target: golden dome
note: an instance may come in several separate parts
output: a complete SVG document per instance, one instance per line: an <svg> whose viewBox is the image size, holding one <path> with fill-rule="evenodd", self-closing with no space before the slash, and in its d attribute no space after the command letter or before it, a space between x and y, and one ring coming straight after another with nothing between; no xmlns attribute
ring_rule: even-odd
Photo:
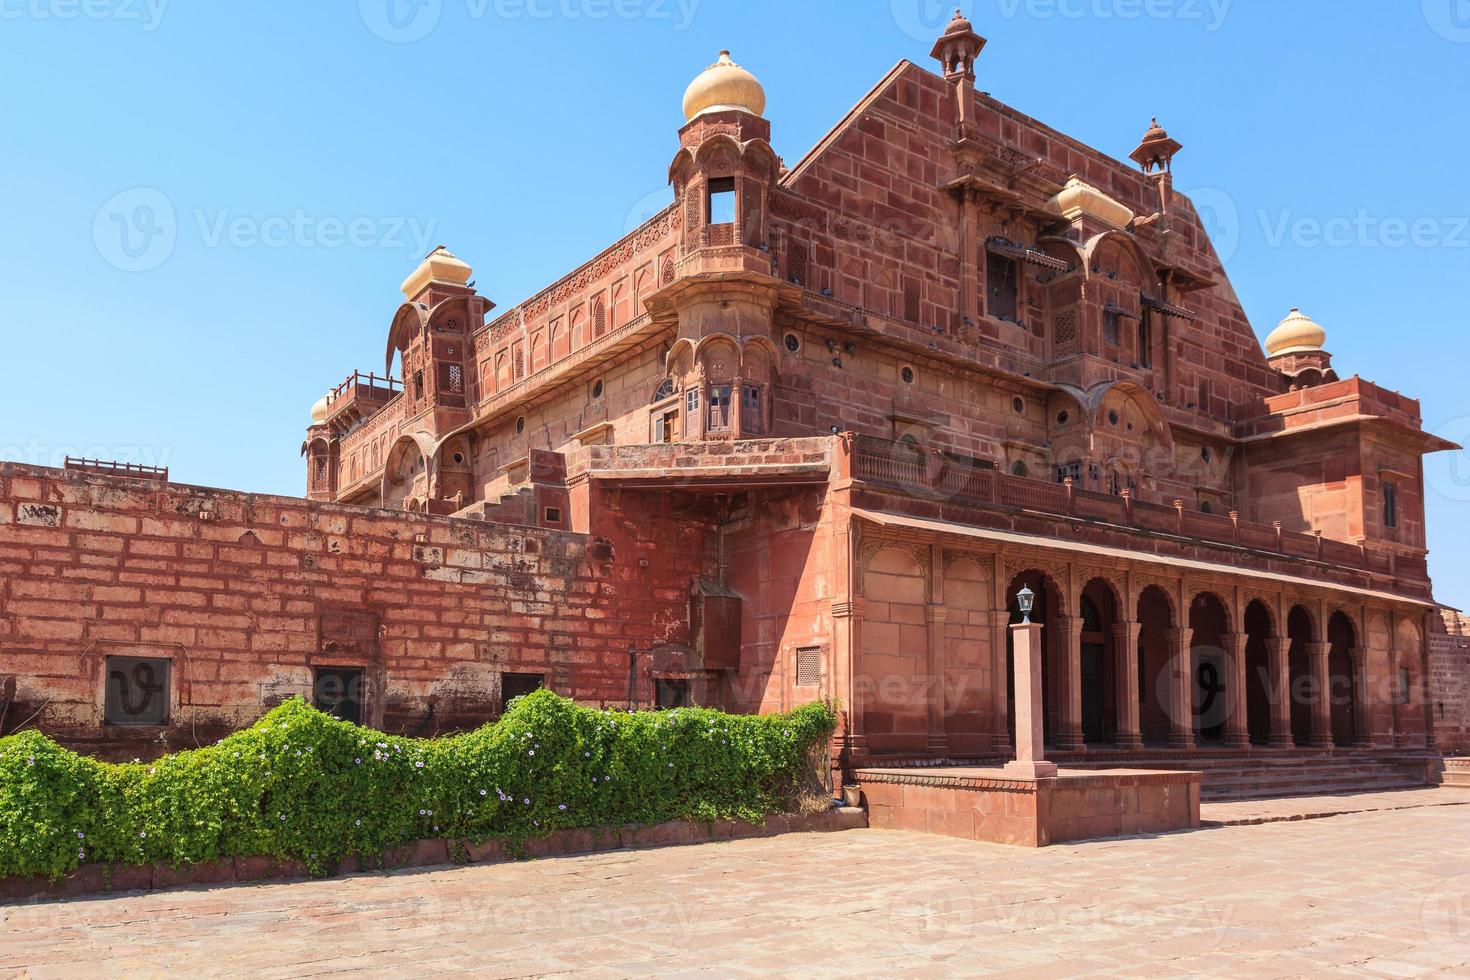
<svg viewBox="0 0 1470 980"><path fill-rule="evenodd" d="M706 69L690 83L683 97L683 109L687 122L703 112L732 109L746 111L758 116L763 114L766 103L764 90L753 74L732 61L728 50L722 50L716 63Z"/></svg>
<svg viewBox="0 0 1470 980"><path fill-rule="evenodd" d="M440 245L427 256L401 286L402 292L407 299L413 299L431 282L445 283L463 287L469 280L473 270L470 266Z"/></svg>
<svg viewBox="0 0 1470 980"><path fill-rule="evenodd" d="M1322 350L1326 340L1326 330L1306 316L1298 309L1293 308L1290 313L1266 339L1265 345L1268 356L1273 357L1294 353Z"/></svg>
<svg viewBox="0 0 1470 980"><path fill-rule="evenodd" d="M327 393L312 406L310 414L313 425L319 425L325 422L329 416L330 410L331 393Z"/></svg>

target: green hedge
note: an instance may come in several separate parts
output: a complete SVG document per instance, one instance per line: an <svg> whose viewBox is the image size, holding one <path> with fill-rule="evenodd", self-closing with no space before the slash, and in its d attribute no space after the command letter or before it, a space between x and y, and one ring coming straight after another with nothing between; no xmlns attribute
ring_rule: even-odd
<svg viewBox="0 0 1470 980"><path fill-rule="evenodd" d="M836 720L830 706L815 703L782 715L738 716L707 709L630 713L586 709L544 690L519 698L499 721L466 734L430 739L392 736L331 718L298 699L272 710L253 726L206 748L172 754L151 763L109 764L70 752L33 730L0 739L0 875L62 875L91 862L179 865L235 856L269 856L304 861L314 874L331 874L346 856L375 861L387 849L427 837L476 842L496 838L512 846L562 828L737 818L760 822L766 814L790 807L813 780L813 755L832 734Z"/></svg>

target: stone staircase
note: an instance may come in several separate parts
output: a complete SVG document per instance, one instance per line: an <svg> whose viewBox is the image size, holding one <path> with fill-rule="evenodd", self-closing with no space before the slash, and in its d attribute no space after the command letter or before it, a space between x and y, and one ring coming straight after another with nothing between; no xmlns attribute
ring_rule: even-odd
<svg viewBox="0 0 1470 980"><path fill-rule="evenodd" d="M1354 751L1325 753L1283 751L1247 756L1233 753L1215 759L1206 754L1173 758L1150 757L1101 759L1069 754L1057 757L1058 764L1071 768L1108 768L1191 769L1202 772L1201 799L1205 802L1377 792L1431 786L1431 770L1436 757L1416 754L1380 754Z"/></svg>

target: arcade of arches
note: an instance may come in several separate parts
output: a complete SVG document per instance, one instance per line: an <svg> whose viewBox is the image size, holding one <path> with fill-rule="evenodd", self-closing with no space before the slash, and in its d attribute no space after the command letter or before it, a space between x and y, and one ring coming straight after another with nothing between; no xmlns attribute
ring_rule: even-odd
<svg viewBox="0 0 1470 980"><path fill-rule="evenodd" d="M1406 604L1368 601L1364 595L1260 579L1169 575L1169 565L1147 564L1103 568L1040 552L978 552L939 541L888 540L875 530L855 556L862 600L855 611L850 745L860 757L942 753L954 759L1004 754L1014 743L1014 669L1010 624L1022 622L1015 596L1025 586L1036 595L1030 620L1043 625L1042 689L1045 740L1055 752L1397 748L1426 748L1424 608Z"/></svg>

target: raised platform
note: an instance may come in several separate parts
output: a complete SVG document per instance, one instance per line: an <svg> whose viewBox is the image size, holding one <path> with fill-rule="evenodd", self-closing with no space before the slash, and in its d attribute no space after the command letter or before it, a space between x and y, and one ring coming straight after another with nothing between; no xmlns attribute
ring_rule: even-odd
<svg viewBox="0 0 1470 980"><path fill-rule="evenodd" d="M1195 828L1200 825L1200 772L1191 771L1156 771L1124 769L1093 771L1063 769L1054 777L1033 779L1014 776L999 768L934 766L921 768L874 768L857 770L855 776L868 809L870 827L919 831L980 841L1034 847L1079 840L1153 833Z"/></svg>

